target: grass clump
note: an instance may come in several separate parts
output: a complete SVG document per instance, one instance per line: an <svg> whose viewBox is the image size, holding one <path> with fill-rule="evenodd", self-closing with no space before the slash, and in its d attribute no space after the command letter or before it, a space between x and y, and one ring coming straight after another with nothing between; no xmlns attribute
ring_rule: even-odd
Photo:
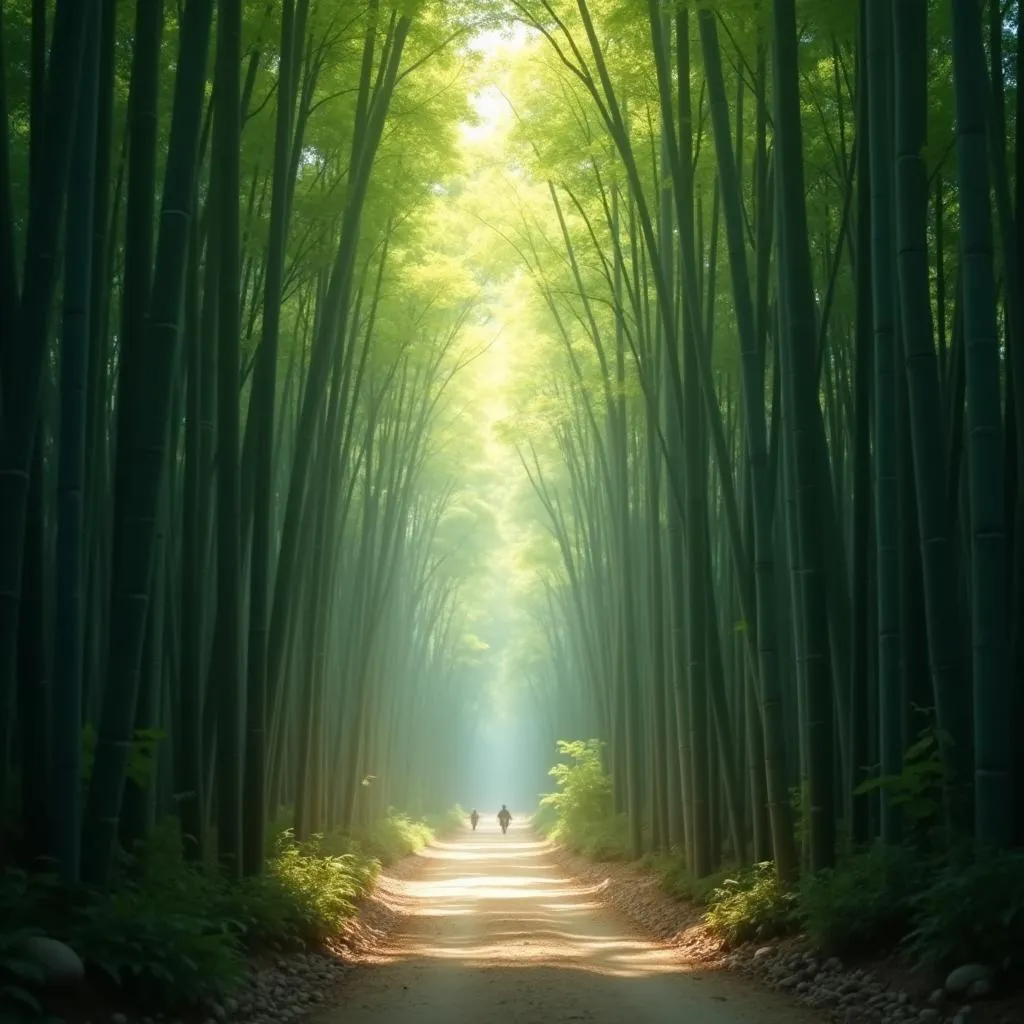
<svg viewBox="0 0 1024 1024"><path fill-rule="evenodd" d="M433 837L433 832L425 821L413 819L406 815L393 811L387 817L367 826L358 826L342 839L343 846L349 841L347 852L352 852L377 861L381 865L386 867L411 854L417 852L428 844Z"/></svg>
<svg viewBox="0 0 1024 1024"><path fill-rule="evenodd" d="M696 878L689 870L684 860L678 857L664 859L654 867L660 878L662 889L676 900L694 903L701 906L708 906L713 893L724 885L730 876L729 872L725 870L715 872L703 878Z"/></svg>
<svg viewBox="0 0 1024 1024"><path fill-rule="evenodd" d="M780 882L771 862L763 862L733 877L727 878L706 896L707 911L703 919L713 933L730 946L754 939L762 940L792 933L798 927L797 893Z"/></svg>
<svg viewBox="0 0 1024 1024"><path fill-rule="evenodd" d="M337 932L346 919L355 913L358 900L371 888L379 870L379 863L368 856L352 852L333 854L326 852L324 836L316 836L304 844L297 843L290 829L278 836L276 854L267 861L265 874L219 890L214 915L222 919L247 952L293 949L316 945Z"/></svg>
<svg viewBox="0 0 1024 1024"><path fill-rule="evenodd" d="M442 838L458 831L468 821L468 813L459 805L457 804L442 814L431 814L425 815L423 820L436 838Z"/></svg>

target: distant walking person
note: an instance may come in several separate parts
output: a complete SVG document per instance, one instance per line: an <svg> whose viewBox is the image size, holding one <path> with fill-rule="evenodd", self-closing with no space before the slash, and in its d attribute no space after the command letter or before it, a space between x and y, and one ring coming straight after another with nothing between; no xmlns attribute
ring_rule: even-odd
<svg viewBox="0 0 1024 1024"><path fill-rule="evenodd" d="M479 819L479 815L476 809L472 809L470 816L470 820L473 831L476 831L477 826Z"/></svg>
<svg viewBox="0 0 1024 1024"><path fill-rule="evenodd" d="M502 830L503 834L507 833L508 826L512 819L512 816L503 803L502 807L497 816L500 825Z"/></svg>

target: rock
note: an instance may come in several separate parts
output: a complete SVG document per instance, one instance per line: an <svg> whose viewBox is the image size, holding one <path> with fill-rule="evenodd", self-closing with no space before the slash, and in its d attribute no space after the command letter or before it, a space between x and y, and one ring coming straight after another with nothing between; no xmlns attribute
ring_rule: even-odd
<svg viewBox="0 0 1024 1024"><path fill-rule="evenodd" d="M978 978L970 984L967 990L967 997L974 999L983 998L991 994L992 990L992 983L990 978Z"/></svg>
<svg viewBox="0 0 1024 1024"><path fill-rule="evenodd" d="M111 1019L111 1024L127 1024L127 1018L125 1014L119 1012L112 1014Z"/></svg>
<svg viewBox="0 0 1024 1024"><path fill-rule="evenodd" d="M918 1013L917 1020L923 1023L937 1020L939 1017L939 1011L934 1008L924 1008Z"/></svg>
<svg viewBox="0 0 1024 1024"><path fill-rule="evenodd" d="M753 956L754 961L762 961L768 958L774 957L775 953L775 948L769 945L759 947L754 953Z"/></svg>
<svg viewBox="0 0 1024 1024"><path fill-rule="evenodd" d="M960 994L968 991L975 982L982 980L990 982L991 972L987 966L979 964L967 964L959 967L950 972L945 981L945 991L950 994Z"/></svg>
<svg viewBox="0 0 1024 1024"><path fill-rule="evenodd" d="M934 989L928 999L928 1003L932 1006L936 1006L941 1005L945 997L945 989Z"/></svg>
<svg viewBox="0 0 1024 1024"><path fill-rule="evenodd" d="M33 936L24 941L23 953L43 970L43 984L50 988L69 987L82 983L85 973L83 961L72 948L64 943L54 939L42 936Z"/></svg>

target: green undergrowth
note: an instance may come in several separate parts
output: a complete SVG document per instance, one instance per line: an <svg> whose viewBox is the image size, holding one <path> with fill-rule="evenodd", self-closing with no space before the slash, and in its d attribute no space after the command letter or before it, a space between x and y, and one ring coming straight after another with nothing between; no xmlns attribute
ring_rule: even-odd
<svg viewBox="0 0 1024 1024"><path fill-rule="evenodd" d="M845 855L833 869L805 874L794 887L780 884L771 862L718 871L700 879L693 875L682 856L644 856L639 865L657 875L667 895L703 908L705 924L728 945L801 934L819 954L854 957L894 954L916 967L940 972L971 961L1016 973L1024 969L1024 851L989 852L964 843L952 846L941 837L941 804L936 795L937 742L927 729L906 755L902 774L869 781L860 791L885 788L902 811L908 832L906 845L873 844ZM593 860L628 859L626 822L612 811L612 779L603 767L601 745L596 741L559 742L564 761L551 770L557 790L543 798L534 826L558 843ZM796 838L802 834L801 804L796 802Z"/></svg>
<svg viewBox="0 0 1024 1024"><path fill-rule="evenodd" d="M612 780L602 765L602 744L596 740L583 741L558 741L559 752L570 761L554 766L549 773L556 781L557 791L541 798L539 810L533 819L534 827L554 841L593 860L602 861L628 859L627 816L613 812Z"/></svg>
<svg viewBox="0 0 1024 1024"><path fill-rule="evenodd" d="M712 893L730 877L729 872L724 869L702 878L697 878L689 871L683 858L677 855L672 857L653 858L647 866L659 876L662 887L667 894L680 901L696 903L701 906L707 906Z"/></svg>
<svg viewBox="0 0 1024 1024"><path fill-rule="evenodd" d="M434 836L448 832L463 821L460 808L422 821L398 813L347 834L319 835L300 843L289 828L274 828L263 875L229 884L211 867L185 862L176 819L167 819L132 856L123 856L115 881L103 890L66 885L56 878L9 870L0 875L0 1020L39 1020L44 1010L37 1000L38 970L23 954L24 943L31 935L45 935L66 942L83 958L90 980L100 989L140 1007L158 1007L163 1010L225 995L241 980L248 956L316 947L338 931L373 884L380 869L425 846Z"/></svg>

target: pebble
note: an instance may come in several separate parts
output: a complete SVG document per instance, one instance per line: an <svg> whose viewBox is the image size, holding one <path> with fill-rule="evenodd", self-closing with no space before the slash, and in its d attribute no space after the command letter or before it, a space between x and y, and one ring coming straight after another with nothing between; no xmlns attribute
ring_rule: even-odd
<svg viewBox="0 0 1024 1024"><path fill-rule="evenodd" d="M967 992L978 982L986 982L991 983L991 971L987 966L975 963L962 965L950 972L945 981L945 991L950 994L957 994Z"/></svg>

